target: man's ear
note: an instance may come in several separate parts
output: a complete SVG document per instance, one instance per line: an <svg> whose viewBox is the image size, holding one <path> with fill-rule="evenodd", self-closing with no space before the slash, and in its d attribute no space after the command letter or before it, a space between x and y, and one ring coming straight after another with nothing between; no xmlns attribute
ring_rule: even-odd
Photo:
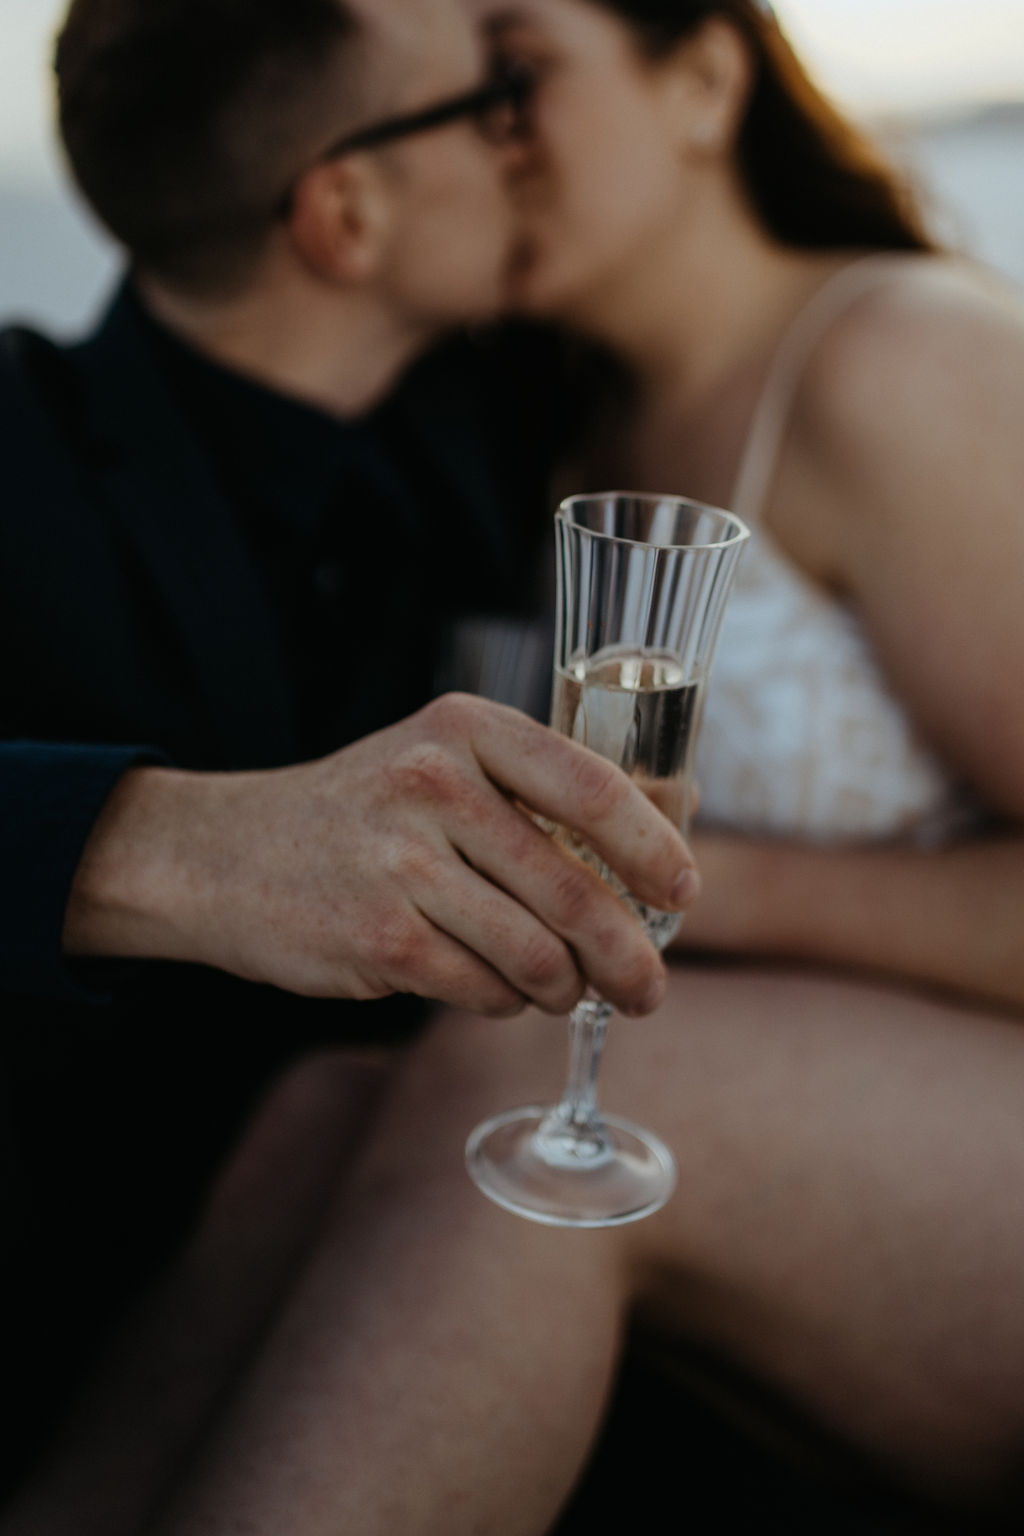
<svg viewBox="0 0 1024 1536"><path fill-rule="evenodd" d="M386 182L366 155L352 154L322 163L305 172L294 189L288 221L289 236L297 256L317 275L328 282L357 286L372 277L384 257L391 224L391 203Z"/></svg>
<svg viewBox="0 0 1024 1536"><path fill-rule="evenodd" d="M683 41L665 62L672 74L674 88L671 97L672 127L680 147L696 152L715 153L731 149L742 122L754 80L754 65L749 45L736 26L723 17L711 16L690 36Z"/></svg>

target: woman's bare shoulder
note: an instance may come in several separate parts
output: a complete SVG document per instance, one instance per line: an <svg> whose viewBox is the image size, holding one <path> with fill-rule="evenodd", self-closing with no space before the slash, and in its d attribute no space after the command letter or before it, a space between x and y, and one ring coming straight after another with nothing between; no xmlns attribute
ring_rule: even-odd
<svg viewBox="0 0 1024 1536"><path fill-rule="evenodd" d="M982 267L952 257L896 257L880 281L846 308L817 345L799 388L795 423L803 446L826 479L860 493L882 479L896 490L911 476L923 487L933 476L920 474L925 463L947 475L977 470L980 444L995 461L1016 462L1024 448L1024 296Z"/></svg>
<svg viewBox="0 0 1024 1536"><path fill-rule="evenodd" d="M895 254L878 262L873 278L855 299L845 307L826 333L821 344L821 354L849 352L856 357L856 345L881 344L894 337L905 342L910 336L926 337L937 327L942 331L998 328L1024 334L1024 294L1001 275L978 262L951 255Z"/></svg>

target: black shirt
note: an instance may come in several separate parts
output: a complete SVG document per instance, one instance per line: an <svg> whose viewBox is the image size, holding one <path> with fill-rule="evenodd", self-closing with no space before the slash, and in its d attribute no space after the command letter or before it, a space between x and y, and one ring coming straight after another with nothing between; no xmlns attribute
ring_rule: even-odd
<svg viewBox="0 0 1024 1536"><path fill-rule="evenodd" d="M541 511L539 436L523 431L524 395L513 406L514 374L507 358L463 339L450 342L413 366L384 404L347 422L218 365L171 334L139 305L138 310L174 399L200 442L256 556L279 622L295 703L300 758L321 755L410 713L431 696L447 631L459 613L521 611L533 599L533 550ZM489 486L479 477L477 506L447 485L433 433L461 409L466 417L456 428L496 470ZM423 430L424 401L448 408ZM489 504L481 522L479 501Z"/></svg>
<svg viewBox="0 0 1024 1536"><path fill-rule="evenodd" d="M18 1405L17 1432L4 1443L10 1477L101 1332L188 1229L208 1182L264 1087L300 1052L341 1041L403 1036L412 999L369 1004L300 999L198 966L100 966L70 985L60 958L60 920L78 850L118 773L144 753L186 768L260 768L311 758L400 718L429 699L443 635L459 613L521 609L548 508L540 486L543 437L525 422L539 395L498 352L459 337L411 368L386 406L346 424L210 363L155 324L127 289L92 338L68 350L27 332L0 335L0 627L6 664L0 679L0 804L3 1028L0 1032L0 1151L7 1251L0 1374Z"/></svg>

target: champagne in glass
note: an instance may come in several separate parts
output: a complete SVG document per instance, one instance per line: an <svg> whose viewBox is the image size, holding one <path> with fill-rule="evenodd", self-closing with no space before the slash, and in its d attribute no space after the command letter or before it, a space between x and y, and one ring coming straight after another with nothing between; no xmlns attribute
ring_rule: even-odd
<svg viewBox="0 0 1024 1536"><path fill-rule="evenodd" d="M728 591L748 531L734 515L677 497L607 493L569 498L556 513L558 589L552 727L621 766L681 831L687 828L694 753L706 684ZM675 1165L671 1152L655 1134L598 1111L596 1086L600 1054L611 1006L591 993L572 1012L569 1076L561 1101L551 1108L531 1107L502 1113L478 1126L467 1143L467 1167L482 1191L505 1208L545 1224L595 1227L633 1221L661 1207L675 1186ZM636 915L657 947L667 944L678 927L679 915L651 909L631 895L618 877L570 828L550 829L563 844L597 870Z"/></svg>
<svg viewBox="0 0 1024 1536"><path fill-rule="evenodd" d="M610 648L590 659L574 656L566 667L555 667L551 727L617 763L680 830L687 830L693 754L703 698L703 678L686 678L675 657ZM558 829L555 836L591 865L637 915L653 943L662 949L678 930L680 914L655 911L630 895L616 875L584 844L565 829Z"/></svg>

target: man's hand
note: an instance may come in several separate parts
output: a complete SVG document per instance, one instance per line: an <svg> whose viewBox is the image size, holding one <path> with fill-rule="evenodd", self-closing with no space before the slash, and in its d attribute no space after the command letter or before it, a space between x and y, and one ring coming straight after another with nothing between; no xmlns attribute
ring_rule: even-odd
<svg viewBox="0 0 1024 1536"><path fill-rule="evenodd" d="M284 769L234 774L196 774L158 768L131 769L110 799L86 847L69 902L64 941L69 954L164 958L203 963L301 994L367 999L405 991L493 1015L512 1013L529 1001L554 1014L568 1010L588 983L624 1012L642 1014L658 1004L664 983L662 962L633 917L591 869L538 828L529 811L571 828L601 856L639 898L661 909L681 910L698 890L692 859L679 834L618 768L511 709L468 696L448 695L410 718L317 762Z"/></svg>

